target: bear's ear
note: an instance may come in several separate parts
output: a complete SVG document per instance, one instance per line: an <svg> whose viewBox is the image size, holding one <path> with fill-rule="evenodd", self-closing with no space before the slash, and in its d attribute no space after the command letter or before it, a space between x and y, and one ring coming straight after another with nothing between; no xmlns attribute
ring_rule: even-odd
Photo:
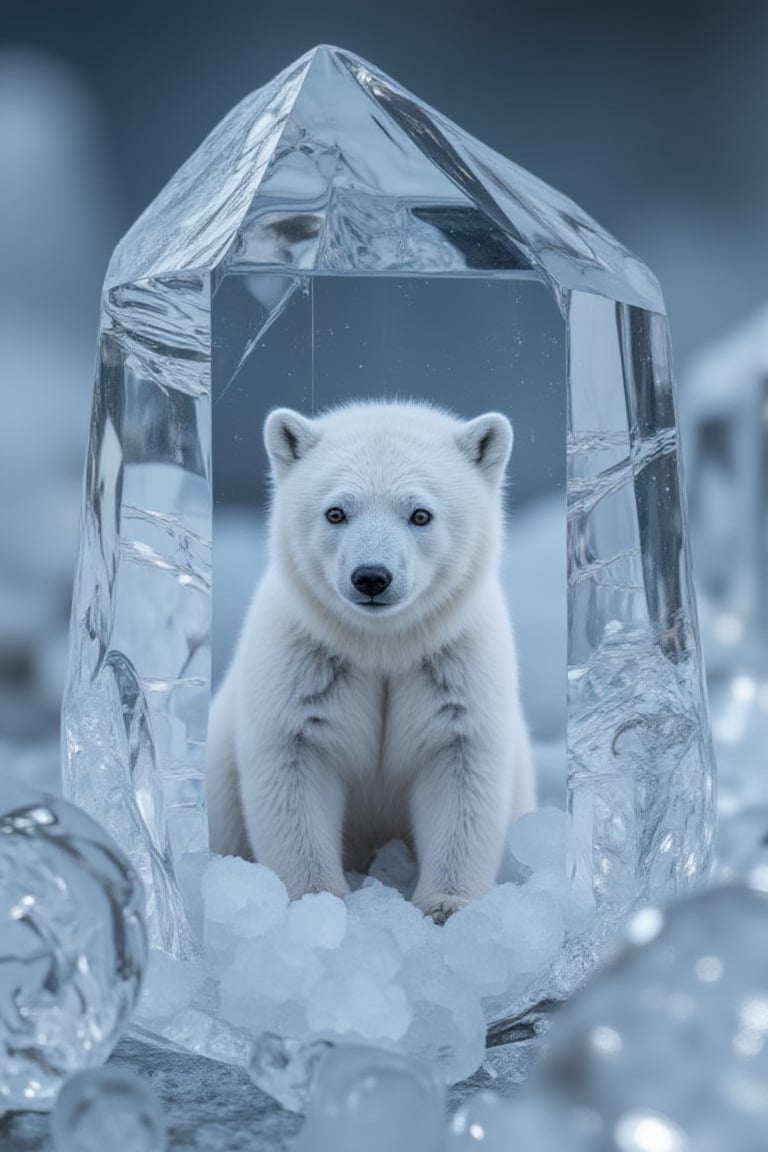
<svg viewBox="0 0 768 1152"><path fill-rule="evenodd" d="M312 449L319 439L319 433L313 423L295 411L287 408L281 408L271 411L266 419L264 427L264 442L275 475L279 477L285 474L290 467Z"/></svg>
<svg viewBox="0 0 768 1152"><path fill-rule="evenodd" d="M513 430L510 421L502 413L490 412L482 415L466 423L456 439L459 448L470 461L477 466L491 483L498 482L510 457L513 441Z"/></svg>

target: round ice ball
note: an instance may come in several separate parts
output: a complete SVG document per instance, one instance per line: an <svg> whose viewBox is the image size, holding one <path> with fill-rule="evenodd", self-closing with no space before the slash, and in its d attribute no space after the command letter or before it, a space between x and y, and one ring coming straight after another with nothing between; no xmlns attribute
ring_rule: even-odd
<svg viewBox="0 0 768 1152"><path fill-rule="evenodd" d="M136 873L103 828L78 808L56 797L32 791L17 783L5 781L0 787L0 1113L13 1109L47 1110L62 1083L73 1072L105 1062L136 1003L147 958L147 940L143 888Z"/></svg>
<svg viewBox="0 0 768 1152"><path fill-rule="evenodd" d="M163 1152L166 1146L166 1128L161 1106L155 1094L146 1082L128 1070L117 1067L109 1066L77 1073L68 1080L57 1097L51 1120L51 1129L56 1152L107 1152L111 1149L118 1149L122 1152Z"/></svg>
<svg viewBox="0 0 768 1152"><path fill-rule="evenodd" d="M315 1076L305 1124L296 1146L296 1152L392 1152L442 1152L445 1132L444 1087L433 1069L425 1063L387 1050L357 1045L341 1045L323 1059Z"/></svg>
<svg viewBox="0 0 768 1152"><path fill-rule="evenodd" d="M550 1049L541 1069L545 1084L576 1112L586 1110L599 1117L610 1146L629 1152L645 1149L739 1148L743 1152L765 1149L768 1109L768 893L735 885L702 891L663 910L648 908L637 913L628 924L625 950L563 1008L552 1029Z"/></svg>
<svg viewBox="0 0 768 1152"><path fill-rule="evenodd" d="M597 1152L598 1145L594 1143L582 1117L571 1118L557 1102L544 1094L528 1090L526 1095L508 1100L493 1091L482 1091L471 1097L458 1109L451 1122L445 1152L510 1152L515 1149L525 1152Z"/></svg>

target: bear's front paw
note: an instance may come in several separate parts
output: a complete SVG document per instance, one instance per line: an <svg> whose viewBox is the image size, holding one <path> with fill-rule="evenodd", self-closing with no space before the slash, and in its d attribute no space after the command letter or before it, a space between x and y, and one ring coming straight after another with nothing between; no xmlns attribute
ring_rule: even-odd
<svg viewBox="0 0 768 1152"><path fill-rule="evenodd" d="M469 903L469 899L463 896L438 893L421 899L414 897L414 901L425 914L433 919L436 924L441 925L445 923L449 917Z"/></svg>

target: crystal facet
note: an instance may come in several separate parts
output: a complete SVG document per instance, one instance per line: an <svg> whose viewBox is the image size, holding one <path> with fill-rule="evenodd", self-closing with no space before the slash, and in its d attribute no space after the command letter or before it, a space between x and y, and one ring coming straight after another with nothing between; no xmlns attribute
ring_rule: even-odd
<svg viewBox="0 0 768 1152"><path fill-rule="evenodd" d="M515 489L547 527L548 552L504 554L505 588L522 579L530 611L513 613L523 645L523 697L542 763L556 763L560 776L550 791L569 810L565 869L576 900L559 960L550 962L564 929L556 907L542 971L485 1007L502 1018L514 999L566 993L583 975L610 929L633 904L687 890L708 871L712 833L712 762L685 531L668 332L661 293L652 274L573 203L462 131L363 61L340 49L320 46L237 106L183 167L116 248L105 283L63 729L66 792L103 821L130 855L148 890L151 943L187 965L199 957L203 932L200 884L207 857L204 767L211 666L211 602L217 628L238 629L228 602L236 581L252 589L264 556L250 519L249 560L227 564L225 513L217 514L216 586L211 579L213 476L218 501L264 502L258 414L273 404L293 404L307 413L350 394L416 393L439 401L450 383L465 415L514 403L528 426L516 439ZM213 1027L218 1006L199 1002L190 1011ZM209 960L231 927L209 939ZM156 1027L179 1036L172 1021Z"/></svg>

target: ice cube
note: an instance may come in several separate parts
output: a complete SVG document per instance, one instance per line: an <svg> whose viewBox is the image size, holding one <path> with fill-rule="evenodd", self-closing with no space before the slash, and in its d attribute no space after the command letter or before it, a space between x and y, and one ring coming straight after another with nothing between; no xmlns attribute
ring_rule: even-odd
<svg viewBox="0 0 768 1152"><path fill-rule="evenodd" d="M236 921L238 934L245 936L262 935L284 919L288 905L288 894L285 886L272 870L260 864L247 861L238 857L213 857L203 875L203 893L205 918L214 924L231 924Z"/></svg>
<svg viewBox="0 0 768 1152"><path fill-rule="evenodd" d="M146 963L147 947L144 893L138 875L105 831L82 811L58 798L26 788L7 776L0 778L0 1112L14 1108L46 1108L68 1074L102 1062L111 1052L135 1005Z"/></svg>
<svg viewBox="0 0 768 1152"><path fill-rule="evenodd" d="M335 1049L323 1060L316 1073L305 1126L297 1141L295 1152L442 1152L445 1132L444 1090L440 1081L428 1064L389 1051L346 1044Z"/></svg>
<svg viewBox="0 0 768 1152"><path fill-rule="evenodd" d="M254 1042L249 1068L250 1077L261 1089L269 1094L288 1110L302 1113L306 1107L318 1066L333 1048L333 1044L327 1040L307 1041L286 1039L276 1034L267 1032L260 1035Z"/></svg>
<svg viewBox="0 0 768 1152"><path fill-rule="evenodd" d="M768 898L764 892L735 885L704 891L660 909L645 909L628 924L628 942L622 952L564 1006L552 1025L548 1053L542 1067L542 1082L574 1111L591 1111L622 1148L732 1148L756 1150L765 1147L768 1069Z"/></svg>
<svg viewBox="0 0 768 1152"><path fill-rule="evenodd" d="M166 1128L161 1105L148 1083L127 1069L111 1065L74 1074L59 1092L52 1115L51 1128L56 1152L105 1152L110 1149L126 1152L163 1152L166 1146Z"/></svg>
<svg viewBox="0 0 768 1152"><path fill-rule="evenodd" d="M522 1098L506 1099L493 1091L483 1091L470 1098L454 1115L444 1152L549 1152L597 1152L606 1146L597 1140L598 1133L591 1132L587 1119L569 1116L559 1102L542 1093L530 1093ZM620 1145L622 1152L641 1152L645 1149L673 1148L666 1145Z"/></svg>

